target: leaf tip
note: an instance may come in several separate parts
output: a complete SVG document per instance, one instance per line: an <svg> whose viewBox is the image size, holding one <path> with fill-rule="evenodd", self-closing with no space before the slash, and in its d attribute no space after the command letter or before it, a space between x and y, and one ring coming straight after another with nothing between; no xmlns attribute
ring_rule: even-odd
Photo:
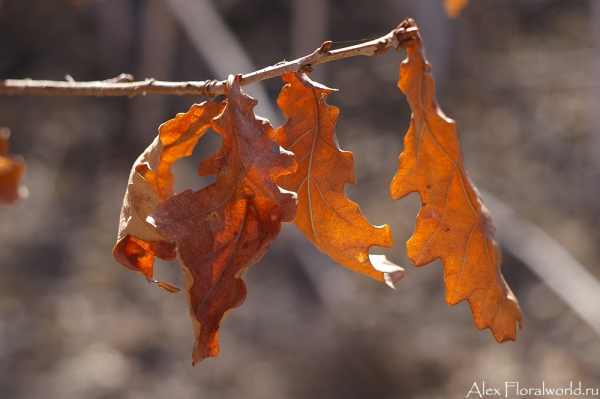
<svg viewBox="0 0 600 399"><path fill-rule="evenodd" d="M170 284L158 281L155 282L160 286L169 292L174 293L181 291L181 288L175 285Z"/></svg>
<svg viewBox="0 0 600 399"><path fill-rule="evenodd" d="M370 254L369 259L374 269L383 273L383 280L386 285L392 289L395 290L394 284L401 280L404 277L405 273L403 268L395 264L387 259L385 255L378 255Z"/></svg>
<svg viewBox="0 0 600 399"><path fill-rule="evenodd" d="M405 274L403 270L400 270L395 272L389 273L383 273L383 276L385 284L393 290L396 291L395 285L394 284L401 280L404 276Z"/></svg>

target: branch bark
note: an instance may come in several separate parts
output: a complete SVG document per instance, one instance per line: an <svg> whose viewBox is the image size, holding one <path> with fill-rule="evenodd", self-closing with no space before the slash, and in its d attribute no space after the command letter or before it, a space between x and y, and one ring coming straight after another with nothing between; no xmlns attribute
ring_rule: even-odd
<svg viewBox="0 0 600 399"><path fill-rule="evenodd" d="M22 79L23 80L12 79L0 80L0 95L54 95L77 96L122 96L133 97L137 95L150 93L180 95L199 95L212 98L222 94L226 94L226 81L213 80L180 82L167 82L150 79L134 82L131 75L123 74L116 78L104 81L76 82L69 77L67 81L57 81ZM332 41L326 41L316 50L310 54L292 61L284 61L257 71L242 75L240 83L244 86L292 72L311 72L315 65L356 56L372 56L384 53L392 47L398 50L405 49L417 35L418 28L411 18L404 21L397 27L386 35L364 43L329 51Z"/></svg>

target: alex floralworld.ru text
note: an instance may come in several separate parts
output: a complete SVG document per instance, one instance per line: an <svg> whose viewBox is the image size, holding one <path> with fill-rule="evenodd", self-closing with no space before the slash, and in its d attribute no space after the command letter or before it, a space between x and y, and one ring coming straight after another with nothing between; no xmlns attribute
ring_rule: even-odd
<svg viewBox="0 0 600 399"><path fill-rule="evenodd" d="M535 387L524 387L520 386L518 381L504 382L504 387L494 387L486 386L485 382L479 383L475 382L465 397L477 397L482 398L485 396L501 396L505 397L514 396L600 396L599 388L583 388L580 380L576 386L571 381L568 387L562 387L556 388L547 386L545 382L542 382L541 386Z"/></svg>

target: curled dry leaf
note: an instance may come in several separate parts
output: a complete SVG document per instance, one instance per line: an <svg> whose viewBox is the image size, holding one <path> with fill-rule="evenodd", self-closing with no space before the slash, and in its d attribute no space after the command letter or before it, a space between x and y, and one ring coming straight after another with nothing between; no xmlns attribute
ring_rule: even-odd
<svg viewBox="0 0 600 399"><path fill-rule="evenodd" d="M468 178L463 163L455 122L447 118L439 108L435 99L434 80L430 72L430 66L424 57L422 44L419 37L408 49L408 58L401 64L399 87L406 95L413 113L411 124L404 141L404 151L399 158L399 171L392 181L391 192L393 199L399 199L412 192L418 192L421 198L422 206L418 215L415 232L407 244L409 257L416 266L422 266L440 257L444 265L447 303L454 305L463 300L468 300L478 329L490 328L497 342L516 339L516 323L522 324L522 318L517 301L500 272L500 254L498 240L492 220L477 191Z"/></svg>
<svg viewBox="0 0 600 399"><path fill-rule="evenodd" d="M383 256L369 255L370 246L390 247L393 243L389 226L385 225L376 227L370 224L361 212L359 206L344 195L344 184L349 183L356 183L352 153L340 150L335 132L335 126L339 113L338 108L326 104L326 98L333 90L310 80L305 74L290 73L282 77L286 83L278 99L278 104L287 119L286 123L277 130L281 145L286 149L294 152L298 160L298 169L295 173L281 177L277 182L284 188L298 193L298 211L294 223L315 246L345 267L386 283L393 288L393 284L402 278L404 274L402 268L390 262Z"/></svg>
<svg viewBox="0 0 600 399"><path fill-rule="evenodd" d="M154 226L146 221L147 216L161 203L173 195L173 177L170 166L177 160L191 154L199 139L208 129L213 118L221 112L222 106L212 102L206 102L199 105L193 105L187 113L178 114L175 118L163 124L159 129L159 135L135 162L131 171L121 213L118 238L112 253L116 260L129 269L140 272L151 282L157 283L164 288L173 292L179 291L178 287L156 281L153 277L154 256L168 260L175 259L175 244L157 232Z"/></svg>
<svg viewBox="0 0 600 399"><path fill-rule="evenodd" d="M219 354L218 331L221 322L230 310L241 305L245 299L246 287L241 277L245 270L260 259L274 242L281 229L281 222L294 220L297 200L295 193L280 189L275 182L279 176L293 172L296 168L294 155L280 147L275 132L267 120L254 116L253 109L257 102L241 91L238 77L228 79L228 97L225 109L213 122L213 129L223 137L222 149L200 163L199 174L205 176L212 174L216 175L215 183L195 192L188 190L174 196L158 206L150 215L159 234L177 243L178 262L182 265L186 290L196 339L193 355L194 363Z"/></svg>
<svg viewBox="0 0 600 399"><path fill-rule="evenodd" d="M26 188L21 185L21 181L24 176L26 169L26 164L22 156L18 155L8 155L8 139L11 131L7 128L0 128L0 206L6 206L14 204L17 201L27 196L28 192Z"/></svg>

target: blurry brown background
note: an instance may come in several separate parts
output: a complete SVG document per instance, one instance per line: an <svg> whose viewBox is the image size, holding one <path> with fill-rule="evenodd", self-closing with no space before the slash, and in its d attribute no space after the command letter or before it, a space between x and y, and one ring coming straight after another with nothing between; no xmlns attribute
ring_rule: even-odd
<svg viewBox="0 0 600 399"><path fill-rule="evenodd" d="M120 206L131 164L157 133L157 126L204 98L153 96L129 98L0 97L0 125L12 129L11 152L23 154L29 166L26 182L31 194L15 208L0 210L0 398L314 398L464 398L475 382L502 388L505 381L519 381L520 387L564 387L580 381L584 387L600 388L600 337L588 323L599 325L600 302L585 296L589 307L587 324L518 256L505 250L503 272L521 303L525 323L516 343L497 344L489 331L476 330L467 305L446 306L440 262L416 269L407 261L404 243L411 235L420 201L416 195L394 203L388 194L411 113L396 84L398 67L405 54L392 51L380 57L347 59L316 67L312 78L340 90L328 100L342 109L337 130L341 148L354 151L358 182L346 191L374 224L391 224L396 246L378 251L408 269L405 279L397 284L397 292L339 266L313 248L288 224L268 254L244 275L249 290L247 301L222 324L220 356L191 367L193 336L184 294L168 294L112 260ZM528 245L531 234L521 240L530 254L551 254L561 245L588 271L587 282L600 278L600 13L599 0L473 0L456 21L445 18L440 0L219 0L116 0L90 1L4 0L0 8L0 78L64 79L67 73L77 80L106 80L126 71L136 77L178 81L223 78L309 53L325 40L346 41L375 38L390 31L407 16L416 17L438 82L438 99L447 116L457 119L467 167L474 182L516 212L524 223L531 222L556 241L553 245ZM218 148L220 139L214 133L203 138L192 158L175 164L179 190L200 187L212 181L195 176L198 161ZM275 128L283 119L273 104L282 83L275 79L247 90L262 102L257 112L272 119ZM580 282L571 280L573 266L553 257L541 266L555 271L566 292L577 294ZM181 285L177 263L159 263L157 277ZM496 224L511 233L502 213Z"/></svg>

